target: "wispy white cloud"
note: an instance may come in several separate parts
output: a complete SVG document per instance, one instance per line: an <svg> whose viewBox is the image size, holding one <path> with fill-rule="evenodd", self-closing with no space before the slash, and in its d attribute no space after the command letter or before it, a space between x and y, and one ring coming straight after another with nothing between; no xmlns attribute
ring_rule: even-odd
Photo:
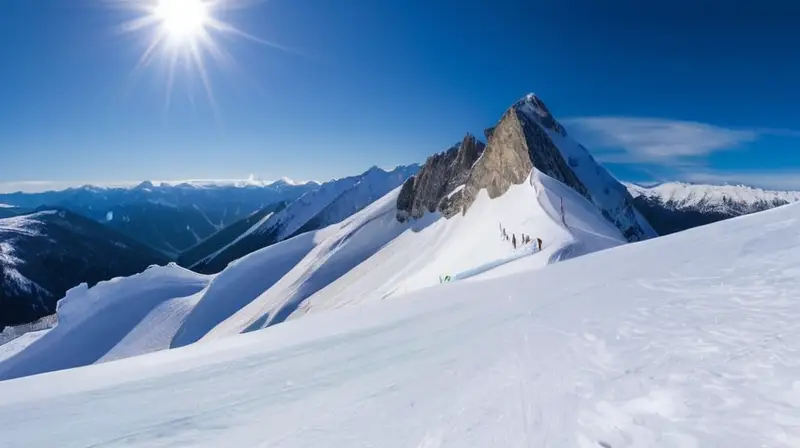
<svg viewBox="0 0 800 448"><path fill-rule="evenodd" d="M651 118L621 117L579 117L563 120L569 131L576 135L577 140L581 141L598 153L598 157L601 161L620 163L654 163L685 164L694 159L702 158L714 152L736 149L747 143L757 140L760 134L758 130L737 130L696 122Z"/></svg>

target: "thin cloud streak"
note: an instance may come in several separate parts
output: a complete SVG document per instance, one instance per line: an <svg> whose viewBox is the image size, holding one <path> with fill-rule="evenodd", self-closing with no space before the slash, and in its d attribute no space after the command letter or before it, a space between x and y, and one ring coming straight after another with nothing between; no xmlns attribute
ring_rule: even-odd
<svg viewBox="0 0 800 448"><path fill-rule="evenodd" d="M578 140L583 141L589 146L599 149L597 158L612 163L676 163L690 159L702 158L714 152L737 149L744 144L758 140L759 132L755 130L737 130L696 122L649 118L623 117L578 117L564 120L564 124L576 135Z"/></svg>

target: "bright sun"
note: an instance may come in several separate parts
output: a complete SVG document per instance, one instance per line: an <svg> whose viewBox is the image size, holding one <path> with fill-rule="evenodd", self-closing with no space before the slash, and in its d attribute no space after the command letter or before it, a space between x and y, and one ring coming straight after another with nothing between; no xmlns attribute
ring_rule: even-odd
<svg viewBox="0 0 800 448"><path fill-rule="evenodd" d="M171 40L176 43L184 43L195 40L204 32L206 26L210 19L208 7L203 0L159 0L154 9L153 14L159 21Z"/></svg>
<svg viewBox="0 0 800 448"><path fill-rule="evenodd" d="M232 11L244 9L251 4L253 0L109 0L135 12L135 17L120 25L119 30L126 33L144 33L146 46L135 68L147 66L158 56L167 65L167 102L173 87L176 69L184 67L198 76L210 100L214 103L210 77L206 68L206 60L210 58L221 64L234 64L232 56L228 54L223 46L215 37L222 35L236 37L260 44L287 51L285 48L242 31L219 17L222 10Z"/></svg>

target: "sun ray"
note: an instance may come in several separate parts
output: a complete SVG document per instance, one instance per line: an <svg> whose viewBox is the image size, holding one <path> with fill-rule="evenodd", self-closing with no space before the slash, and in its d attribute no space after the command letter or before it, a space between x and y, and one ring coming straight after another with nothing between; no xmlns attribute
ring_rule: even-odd
<svg viewBox="0 0 800 448"><path fill-rule="evenodd" d="M153 36L149 45L140 58L137 64L136 63L136 68L149 65L153 55L156 50L162 43L165 38L165 34L159 32Z"/></svg>
<svg viewBox="0 0 800 448"><path fill-rule="evenodd" d="M291 49L241 30L232 24L219 18L222 11L241 10L263 2L263 0L105 0L108 4L135 12L136 17L124 22L117 27L120 32L143 34L147 42L142 53L134 67L134 71L149 66L159 57L166 66L166 107L170 106L174 87L181 85L178 79L178 72L186 70L197 75L209 101L216 114L217 103L208 66L209 62L230 68L238 65L233 57L215 37L230 36L286 52L297 53ZM194 97L189 83L187 92L194 104Z"/></svg>

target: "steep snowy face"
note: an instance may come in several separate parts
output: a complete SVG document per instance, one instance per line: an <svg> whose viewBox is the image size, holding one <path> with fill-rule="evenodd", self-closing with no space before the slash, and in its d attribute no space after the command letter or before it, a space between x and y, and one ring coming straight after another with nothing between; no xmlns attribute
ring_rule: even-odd
<svg viewBox="0 0 800 448"><path fill-rule="evenodd" d="M478 141L472 134L467 134L462 141L444 152L430 156L417 176L408 179L404 185L399 195L397 205L397 218L402 222L409 218L419 219L427 212L441 211L448 218L461 211L461 193L455 191L465 183L474 164L480 157L485 148L485 143Z"/></svg>
<svg viewBox="0 0 800 448"><path fill-rule="evenodd" d="M530 93L512 105L504 114L497 125L485 131L489 143L469 167L458 170L447 170L458 153L453 149L429 159L416 180L405 185L398 199L398 219L418 218L426 212L441 211L448 219L460 211L466 213L480 192L485 189L491 199L504 195L511 186L524 182L534 168L568 186L592 202L608 221L612 222L629 241L637 241L656 236L656 232L636 210L632 198L624 186L599 165L584 147L570 138L562 125L556 121L543 101ZM464 185L460 191L451 194L459 185Z"/></svg>

